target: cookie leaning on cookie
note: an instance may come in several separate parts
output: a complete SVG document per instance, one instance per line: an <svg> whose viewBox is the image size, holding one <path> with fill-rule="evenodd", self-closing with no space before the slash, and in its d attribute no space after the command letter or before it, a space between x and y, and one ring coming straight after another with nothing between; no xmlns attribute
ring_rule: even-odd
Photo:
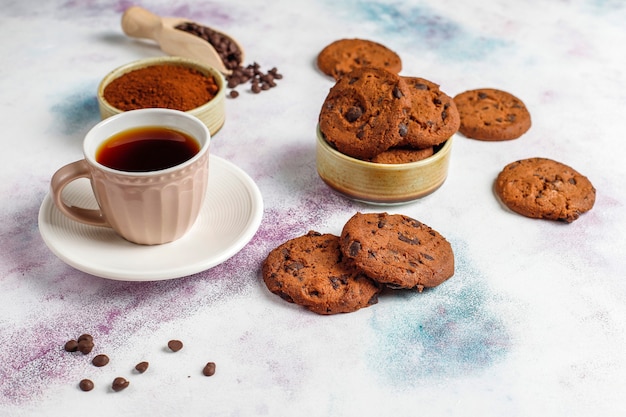
<svg viewBox="0 0 626 417"><path fill-rule="evenodd" d="M363 67L354 70L339 79L329 92L322 106L319 117L319 127L327 141L343 154L359 159L368 160L400 143L408 133L404 116L411 107L408 86L400 76L379 68Z"/></svg>
<svg viewBox="0 0 626 417"><path fill-rule="evenodd" d="M454 274L454 257L451 246L439 233L420 222L407 216L382 213L356 214L344 226L341 237L310 231L306 234L289 240L270 251L262 266L263 280L269 291L279 296L286 301L306 308L313 312L324 315L353 312L377 303L379 293L384 286L394 289L417 289L420 293L424 288L438 286Z"/></svg>
<svg viewBox="0 0 626 417"><path fill-rule="evenodd" d="M347 258L352 259L357 267L375 281L393 288L416 289L421 292L425 287L435 287L454 275L454 255L450 244L443 236L428 226L406 215L382 213L356 213L344 226L340 239L342 252Z"/></svg>
<svg viewBox="0 0 626 417"><path fill-rule="evenodd" d="M409 87L409 94L411 101L411 106L406 116L407 133L401 145L410 146L417 149L422 149L439 145L447 140L458 131L460 124L460 116L455 103L452 98L439 89L439 85L423 78L402 76L403 79Z"/></svg>

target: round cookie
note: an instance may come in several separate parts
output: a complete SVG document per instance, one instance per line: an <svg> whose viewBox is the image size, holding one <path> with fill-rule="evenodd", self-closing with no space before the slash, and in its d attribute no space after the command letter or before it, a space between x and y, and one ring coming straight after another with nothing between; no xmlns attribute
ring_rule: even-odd
<svg viewBox="0 0 626 417"><path fill-rule="evenodd" d="M402 144L418 148L424 148L438 145L444 142L459 130L460 122L460 116L453 99L439 89L439 85L425 79L416 77L402 77L409 87L411 106L407 116L408 132Z"/></svg>
<svg viewBox="0 0 626 417"><path fill-rule="evenodd" d="M401 164L414 162L428 158L434 154L434 148L432 147L421 149L417 149L405 147L394 147L377 155L369 161L376 163L389 164Z"/></svg>
<svg viewBox="0 0 626 417"><path fill-rule="evenodd" d="M454 101L457 107L460 117L460 125L459 130L465 137L487 141L500 141L517 139L531 128L531 119L530 114L525 105L521 100L509 93L501 90L484 88L463 92L454 97Z"/></svg>
<svg viewBox="0 0 626 417"><path fill-rule="evenodd" d="M345 256L353 260L357 267L374 280L394 288L416 289L420 291L425 287L435 287L454 275L454 256L450 243L436 231L424 224L405 215L382 213L371 213L367 214L357 213L345 224L340 238L341 249Z"/></svg>
<svg viewBox="0 0 626 417"><path fill-rule="evenodd" d="M581 214L590 210L595 202L596 190L588 179L569 166L547 158L529 158L508 164L499 174L495 182L495 192L502 202L513 211L526 217L564 221L570 223L578 219Z"/></svg>
<svg viewBox="0 0 626 417"><path fill-rule="evenodd" d="M367 160L401 142L408 131L403 117L410 107L410 100L406 83L397 75L379 68L358 68L341 78L330 90L322 106L319 117L319 127L326 140L340 152L358 159Z"/></svg>
<svg viewBox="0 0 626 417"><path fill-rule="evenodd" d="M402 64L400 56L382 44L368 40L360 39L342 39L333 42L322 49L317 58L317 63L318 67L323 73L332 77L337 80L354 69L367 66L372 67L382 68L397 74L402 70Z"/></svg>
<svg viewBox="0 0 626 417"><path fill-rule="evenodd" d="M354 267L351 262L344 260L339 247L339 240L337 236L311 231L305 235L289 240L271 251L262 266L263 279L268 289L287 301L304 307L316 313L326 315L351 312L377 303L380 286Z"/></svg>

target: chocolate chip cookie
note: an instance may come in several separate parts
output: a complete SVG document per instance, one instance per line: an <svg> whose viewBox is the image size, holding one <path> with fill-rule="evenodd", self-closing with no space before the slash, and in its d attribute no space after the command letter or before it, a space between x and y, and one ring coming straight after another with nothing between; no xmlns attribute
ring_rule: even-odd
<svg viewBox="0 0 626 417"><path fill-rule="evenodd" d="M406 215L382 213L371 213L367 214L357 213L345 224L340 238L341 250L347 258L352 259L358 268L374 280L394 288L416 289L420 291L424 288L437 286L454 275L454 256L451 246L444 237L430 227Z"/></svg>
<svg viewBox="0 0 626 417"><path fill-rule="evenodd" d="M318 68L325 74L330 76L337 80L354 69L362 67L373 67L382 68L397 74L401 71L402 67L401 59L398 54L381 44L373 41L361 39L340 39L328 45L318 54L317 61Z"/></svg>
<svg viewBox="0 0 626 417"><path fill-rule="evenodd" d="M358 270L349 260L345 259L339 247L339 238L334 235L311 231L305 235L289 240L271 251L262 266L263 279L268 289L287 301L304 307L316 313L324 315L353 312L359 309L377 303L380 286Z"/></svg>
<svg viewBox="0 0 626 417"><path fill-rule="evenodd" d="M514 212L528 217L564 221L570 223L578 219L581 214L590 210L595 202L596 191L589 179L567 165L550 159L537 157L521 160L508 164L499 174L495 182L495 192L502 202Z"/></svg>
<svg viewBox="0 0 626 417"><path fill-rule="evenodd" d="M400 76L382 69L368 67L355 69L340 79L330 90L323 104L319 117L319 127L325 139L340 152L358 159L368 160L402 141L407 133L405 118L411 104L407 85Z"/></svg>
<svg viewBox="0 0 626 417"><path fill-rule="evenodd" d="M453 98L460 115L460 125L459 130L465 137L487 141L500 141L516 139L528 131L531 126L531 119L530 114L524 103L518 98L507 92L496 89L485 88L466 91L459 94Z"/></svg>
<svg viewBox="0 0 626 417"><path fill-rule="evenodd" d="M408 130L405 138L401 144L419 148L425 148L435 146L444 142L459 130L460 122L460 116L453 99L439 89L439 85L425 79L417 77L402 77L409 87L411 106L407 116L407 122Z"/></svg>
<svg viewBox="0 0 626 417"><path fill-rule="evenodd" d="M428 158L434 154L434 149L432 146L424 149L417 149L406 147L394 147L377 155L369 161L376 163L389 164L399 164L415 162Z"/></svg>

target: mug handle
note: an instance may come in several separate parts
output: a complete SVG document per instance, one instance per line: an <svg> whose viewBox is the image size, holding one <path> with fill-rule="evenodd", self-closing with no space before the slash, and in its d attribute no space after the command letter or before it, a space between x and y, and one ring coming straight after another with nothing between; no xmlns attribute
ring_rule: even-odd
<svg viewBox="0 0 626 417"><path fill-rule="evenodd" d="M91 178L88 166L86 160L79 160L64 166L55 172L51 180L51 187L53 202L60 212L72 220L94 226L105 227L111 227L104 217L100 210L90 209L67 205L63 200L62 193L65 187L71 182L80 178Z"/></svg>

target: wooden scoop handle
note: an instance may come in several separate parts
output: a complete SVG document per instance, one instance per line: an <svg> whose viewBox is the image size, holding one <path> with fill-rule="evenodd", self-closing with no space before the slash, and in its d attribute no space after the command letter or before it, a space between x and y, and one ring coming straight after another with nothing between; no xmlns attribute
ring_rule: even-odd
<svg viewBox="0 0 626 417"><path fill-rule="evenodd" d="M157 41L160 33L163 27L163 23L161 17L149 11L138 6L132 6L125 11L122 17L121 25L125 34L132 37L152 39Z"/></svg>

